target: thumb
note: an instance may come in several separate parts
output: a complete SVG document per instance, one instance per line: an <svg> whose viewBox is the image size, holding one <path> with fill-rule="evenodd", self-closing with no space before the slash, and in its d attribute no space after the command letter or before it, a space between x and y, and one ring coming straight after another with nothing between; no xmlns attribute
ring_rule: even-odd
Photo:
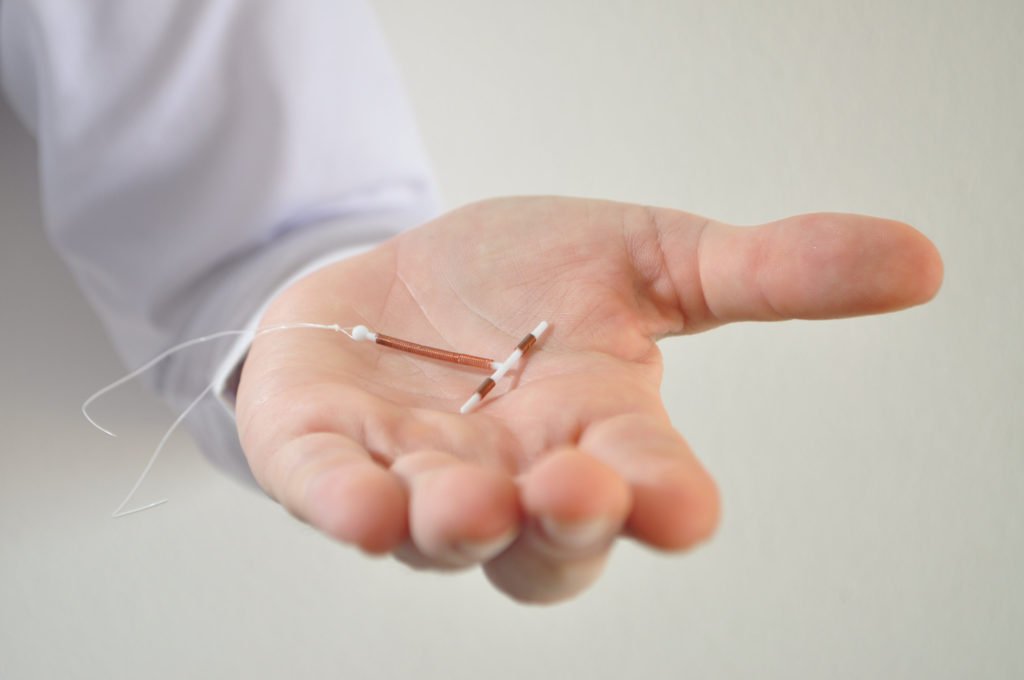
<svg viewBox="0 0 1024 680"><path fill-rule="evenodd" d="M792 217L756 227L738 227L710 221L695 229L692 215L657 209L654 214L665 261L665 268L675 290L686 332L695 332L731 321L835 318L893 311L926 302L938 292L943 276L942 259L933 244L916 229L897 221L851 214L819 213Z"/></svg>

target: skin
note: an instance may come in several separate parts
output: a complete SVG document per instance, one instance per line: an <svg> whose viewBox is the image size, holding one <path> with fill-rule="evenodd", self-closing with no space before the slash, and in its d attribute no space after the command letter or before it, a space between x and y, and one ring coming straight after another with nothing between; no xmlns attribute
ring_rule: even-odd
<svg viewBox="0 0 1024 680"><path fill-rule="evenodd" d="M316 330L268 334L256 339L242 372L237 411L240 437L253 471L263 488L293 514L337 540L374 554L389 553L417 568L454 569L481 565L495 587L521 602L553 602L576 596L596 579L616 538L628 537L664 551L684 551L711 537L719 518L717 487L671 423L661 400L662 360L656 341L669 335L702 332L731 321L833 318L893 311L926 302L936 294L942 279L942 262L934 246L916 230L900 222L856 215L810 214L754 227L736 227L673 210L590 200L544 197L499 199L466 206L383 244L368 253L324 268L289 287L269 308L262 325L302 321L368 327L421 343L502 359L537 322L548 319L552 328L511 381L503 381L471 416L457 410L487 372L416 357Z"/></svg>

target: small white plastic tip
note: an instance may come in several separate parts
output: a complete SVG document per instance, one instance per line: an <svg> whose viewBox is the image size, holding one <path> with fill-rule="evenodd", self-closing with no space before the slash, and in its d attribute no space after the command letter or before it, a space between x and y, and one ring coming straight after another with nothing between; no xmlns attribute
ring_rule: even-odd
<svg viewBox="0 0 1024 680"><path fill-rule="evenodd" d="M481 399L478 393L474 393L462 406L460 409L460 414L467 414L473 411L478 404L480 403Z"/></svg>
<svg viewBox="0 0 1024 680"><path fill-rule="evenodd" d="M544 333L545 333L549 326L548 321L541 321L531 334L538 340L539 340Z"/></svg>
<svg viewBox="0 0 1024 680"><path fill-rule="evenodd" d="M496 382L504 378L507 373L515 368L519 363L523 355L522 350L516 349L499 367L494 373L491 378Z"/></svg>
<svg viewBox="0 0 1024 680"><path fill-rule="evenodd" d="M357 341L375 340L374 334L364 325L357 325L352 330L352 338Z"/></svg>

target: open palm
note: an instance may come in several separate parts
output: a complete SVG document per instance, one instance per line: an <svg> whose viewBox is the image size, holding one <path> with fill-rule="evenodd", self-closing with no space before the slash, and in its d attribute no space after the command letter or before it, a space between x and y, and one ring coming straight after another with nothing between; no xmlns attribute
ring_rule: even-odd
<svg viewBox="0 0 1024 680"><path fill-rule="evenodd" d="M684 549L711 535L718 517L717 489L669 421L659 395L663 364L655 340L670 334L701 331L729 321L835 317L895 310L930 299L941 282L941 262L929 241L905 224L867 217L827 214L801 216L755 228L735 228L677 211L580 199L515 197L469 205L351 259L327 267L294 284L273 303L262 323L310 322L369 328L416 342L501 359L542 319L552 327L515 374L501 382L474 413L459 416L458 409L487 372L418 357L314 329L258 337L245 363L238 395L238 429L253 472L268 493L299 517L341 541L375 552L390 552L414 566L446 569L482 564L492 583L518 600L553 601L578 593L597 576L613 540L621 533L662 549Z"/></svg>

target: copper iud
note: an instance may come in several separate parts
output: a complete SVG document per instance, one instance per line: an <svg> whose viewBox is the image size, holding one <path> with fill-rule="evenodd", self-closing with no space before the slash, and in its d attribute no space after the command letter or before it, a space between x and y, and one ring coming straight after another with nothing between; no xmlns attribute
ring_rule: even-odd
<svg viewBox="0 0 1024 680"><path fill-rule="evenodd" d="M492 359L428 346L379 333L371 331L366 327L361 325L353 328L351 337L356 341L369 340L379 345L433 359L461 365L484 369L496 369L500 367L500 363Z"/></svg>
<svg viewBox="0 0 1024 680"><path fill-rule="evenodd" d="M352 328L350 336L355 341L370 341L383 346L417 355L461 365L494 370L491 376L486 378L460 409L460 413L467 414L474 410L477 406L506 374L517 366L524 355L530 351L548 328L548 322L542 321L533 331L522 339L504 362L498 362L492 359L432 347L382 334L377 333L362 325Z"/></svg>
<svg viewBox="0 0 1024 680"><path fill-rule="evenodd" d="M536 343L547 329L549 324L543 320L533 331L522 339L506 360L499 365L492 375L486 378L460 409L460 413L465 414L472 412L477 406L495 386L498 380L505 376L508 372L516 367L522 358Z"/></svg>

